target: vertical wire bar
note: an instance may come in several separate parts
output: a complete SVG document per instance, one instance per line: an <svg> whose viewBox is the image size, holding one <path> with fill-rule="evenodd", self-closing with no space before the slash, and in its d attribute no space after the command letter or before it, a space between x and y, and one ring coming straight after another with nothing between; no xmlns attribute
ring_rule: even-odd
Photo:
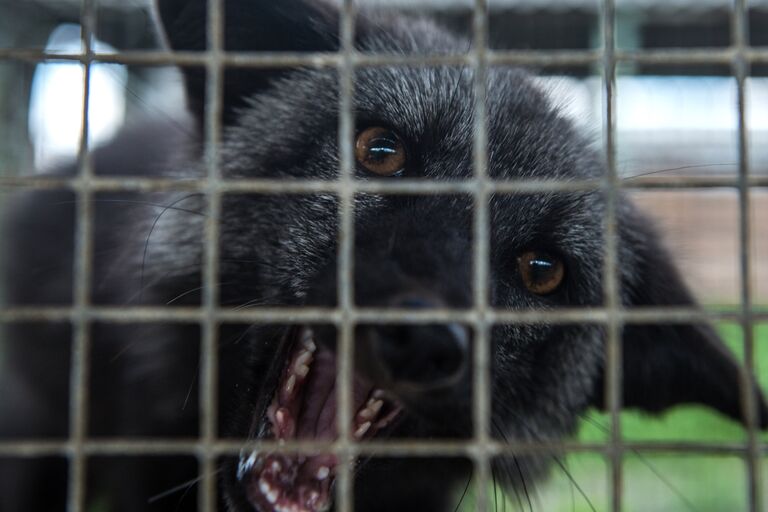
<svg viewBox="0 0 768 512"><path fill-rule="evenodd" d="M87 458L84 447L87 435L89 362L91 339L91 330L87 314L90 303L90 296L93 244L93 193L90 187L93 172L88 143L89 125L90 81L93 58L92 40L95 24L95 0L82 0L81 27L82 49L84 53L82 129L78 155L79 177L77 187L77 199L74 265L74 302L76 312L73 331L73 342L71 352L70 387L70 430L71 450L70 454L67 508L68 512L80 512L86 509L86 472Z"/></svg>
<svg viewBox="0 0 768 512"><path fill-rule="evenodd" d="M745 455L748 475L747 493L750 512L762 511L760 480L760 449L758 431L757 397L753 390L754 352L754 324L752 316L751 262L750 255L751 242L748 143L748 130L746 116L746 79L749 73L749 63L746 57L746 48L748 44L748 32L746 0L735 0L731 16L732 44L735 50L732 69L737 84L738 168L739 226L740 271L740 321L744 338L744 367L741 373L741 395L742 409L747 428L747 450Z"/></svg>
<svg viewBox="0 0 768 512"><path fill-rule="evenodd" d="M337 412L338 450L336 454L339 462L336 476L338 511L351 512L353 508L353 493L352 470L354 463L354 447L351 442L350 427L352 422L353 386L352 371L354 344L354 327L352 316L354 305L353 289L354 267L354 173L354 157L352 143L354 132L353 102L354 94L354 41L355 5L354 0L343 0L340 22L342 56L338 70L340 94L339 102L339 147L340 155L339 198L340 210L338 240L338 298L341 311L341 320L339 325L337 359Z"/></svg>
<svg viewBox="0 0 768 512"><path fill-rule="evenodd" d="M617 512L621 511L623 486L622 467L623 452L620 414L622 403L622 351L621 340L622 324L618 314L621 306L618 271L618 241L617 210L619 183L616 167L616 156L615 137L616 133L615 100L616 67L615 50L615 0L603 0L602 18L603 46L603 76L605 100L604 120L605 124L606 161L607 167L605 178L605 216L604 235L605 251L603 296L608 313L608 320L606 326L606 359L605 402L608 406L610 414L610 439L609 456L611 500L611 510Z"/></svg>
<svg viewBox="0 0 768 512"><path fill-rule="evenodd" d="M475 184L474 199L474 246L473 259L474 309L477 314L475 329L473 378L474 467L476 475L476 510L483 512L488 510L488 485L490 481L491 462L488 450L492 407L490 365L490 342L488 319L488 273L489 237L488 205L489 195L488 162L487 81L488 70L487 57L487 38L488 9L487 0L475 0L473 14L473 48L471 55L473 73L474 111L473 162Z"/></svg>
<svg viewBox="0 0 768 512"><path fill-rule="evenodd" d="M219 256L219 236L221 209L219 154L223 97L222 53L224 49L224 0L207 0L207 22L205 121L205 150L207 170L206 196L208 201L204 236L203 297L204 319L202 323L202 344L200 352L200 432L202 439L201 453L198 459L202 476L201 491L198 498L198 509L207 512L217 511L216 480L216 458L214 449L217 433L218 323L215 312L219 301L218 290Z"/></svg>

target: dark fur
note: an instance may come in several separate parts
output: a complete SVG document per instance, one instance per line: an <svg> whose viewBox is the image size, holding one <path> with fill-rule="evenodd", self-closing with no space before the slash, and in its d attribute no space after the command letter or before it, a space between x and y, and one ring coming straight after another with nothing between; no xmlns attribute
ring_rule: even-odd
<svg viewBox="0 0 768 512"><path fill-rule="evenodd" d="M603 228L604 204L600 193L494 195L491 204L491 300L493 305L515 309L598 305L602 302ZM331 195L277 197L227 194L222 204L220 294L224 305L335 305L337 200ZM472 202L468 196L358 196L355 205L355 299L360 306L389 306L408 294L430 297L437 304L471 308ZM339 164L337 149L338 86L335 70L239 70L226 74L222 168L226 177L283 177L335 178ZM199 194L99 194L96 196L94 304L199 304L205 201ZM94 436L197 436L198 327L169 325L121 326L94 324L89 432ZM493 435L526 440L559 439L572 433L586 407L603 404L604 334L597 326L515 325L493 329ZM355 76L355 109L358 126L385 125L399 131L411 157L406 175L443 179L471 177L473 102L471 70L454 68L393 67L360 69ZM680 403L699 402L741 421L738 366L710 326L702 325L631 325L624 328L623 405L658 412ZM553 107L524 71L494 68L488 79L489 171L496 178L582 179L602 176L605 167L596 151ZM70 327L52 324L7 326L0 390L0 436L7 437L67 436ZM16 194L6 215L5 280L11 305L71 303L75 198L69 191ZM253 51L337 51L338 14L332 7L298 0L226 0L226 49ZM223 435L246 437L257 402L269 393L283 327L222 328L220 430ZM363 466L357 476L357 504L361 510L447 510L451 497L447 485L466 482L468 462L416 460L379 461ZM623 195L619 202L621 298L626 306L690 305L694 302L649 222ZM127 134L95 155L96 172L103 175L202 176L205 171L196 139L184 140L168 126L153 126L156 132ZM148 505L147 498L195 476L194 461L178 457L162 465L139 460L127 479L128 466L96 460L90 465L94 498L109 496L114 510L171 510L168 500ZM410 412L391 435L410 437L471 437L469 375L449 395L402 394ZM465 52L467 44L427 22L372 16L359 19L356 44L361 51L406 52ZM22 465L0 460L0 489L5 511L59 510L65 489L63 463L43 460ZM562 254L567 266L566 284L553 295L538 298L521 286L515 262L520 250L542 248ZM170 45L177 50L203 50L205 45L205 1L160 0L159 11ZM519 487L543 476L551 457L529 457L495 462L506 483ZM188 68L184 73L191 110L202 127L204 71ZM230 464L223 465L222 494L233 510L247 510ZM760 396L760 425L768 427L768 409ZM186 497L179 506L194 510L196 500ZM334 338L330 329L320 330L328 344ZM185 146L193 157L177 160Z"/></svg>

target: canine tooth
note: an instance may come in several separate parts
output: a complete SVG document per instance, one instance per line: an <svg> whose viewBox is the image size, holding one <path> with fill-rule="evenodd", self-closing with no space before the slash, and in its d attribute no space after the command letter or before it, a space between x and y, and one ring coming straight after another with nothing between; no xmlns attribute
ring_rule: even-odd
<svg viewBox="0 0 768 512"><path fill-rule="evenodd" d="M305 365L301 365L301 366L295 368L294 373L303 379L304 378L308 375L310 369L309 366Z"/></svg>
<svg viewBox="0 0 768 512"><path fill-rule="evenodd" d="M270 503L274 504L276 503L279 496L278 491L274 489L273 489L268 493L266 494L266 498Z"/></svg>
<svg viewBox="0 0 768 512"><path fill-rule="evenodd" d="M282 468L281 464L276 460L274 460L271 464L271 469L276 472L279 472Z"/></svg>
<svg viewBox="0 0 768 512"><path fill-rule="evenodd" d="M291 375L288 379L285 385L285 391L287 395L291 395L292 394L295 387L296 381L295 375Z"/></svg>
<svg viewBox="0 0 768 512"><path fill-rule="evenodd" d="M310 329L306 329L305 334L301 341L303 347L312 353L316 350L316 345L313 340L314 340L314 332Z"/></svg>
<svg viewBox="0 0 768 512"><path fill-rule="evenodd" d="M385 393L384 392L382 389L377 389L373 391L371 396L376 399L382 399L385 397Z"/></svg>
<svg viewBox="0 0 768 512"><path fill-rule="evenodd" d="M311 353L315 352L317 347L316 346L315 342L310 338L311 339L304 340L302 344L306 350L307 350Z"/></svg>
<svg viewBox="0 0 768 512"><path fill-rule="evenodd" d="M376 399L378 400L369 400L367 407L367 409L371 410L373 413L375 415L379 413L382 407L384 402L380 399Z"/></svg>
<svg viewBox="0 0 768 512"><path fill-rule="evenodd" d="M275 414L275 425L277 432L278 439L290 438L294 436L295 430L295 421L288 409L280 407Z"/></svg>
<svg viewBox="0 0 768 512"><path fill-rule="evenodd" d="M358 439L362 438L363 435L368 431L371 426L371 422L370 421L366 421L366 422L359 426L355 432L354 433L354 437Z"/></svg>
<svg viewBox="0 0 768 512"><path fill-rule="evenodd" d="M358 417L365 420L370 420L376 417L381 409L383 405L383 400L369 399L365 407L358 412Z"/></svg>
<svg viewBox="0 0 768 512"><path fill-rule="evenodd" d="M330 473L330 469L326 466L322 466L317 470L316 474L316 478L321 481L326 479L329 475Z"/></svg>
<svg viewBox="0 0 768 512"><path fill-rule="evenodd" d="M302 351L297 358L295 362L295 367L297 368L300 366L308 366L312 361L313 357L311 352L307 351Z"/></svg>

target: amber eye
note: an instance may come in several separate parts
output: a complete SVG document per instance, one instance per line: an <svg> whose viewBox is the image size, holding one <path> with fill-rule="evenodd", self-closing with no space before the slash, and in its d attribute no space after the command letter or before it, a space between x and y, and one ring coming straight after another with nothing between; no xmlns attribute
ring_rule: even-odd
<svg viewBox="0 0 768 512"><path fill-rule="evenodd" d="M564 265L561 259L545 251L527 251L518 257L518 266L522 280L527 289L531 292L538 295L546 295L552 293L559 287L563 280L564 276Z"/></svg>
<svg viewBox="0 0 768 512"><path fill-rule="evenodd" d="M355 155L359 164L372 173L382 176L392 176L403 170L406 163L406 153L400 138L396 133L389 129L382 127L370 127L360 132L357 137L355 145Z"/></svg>

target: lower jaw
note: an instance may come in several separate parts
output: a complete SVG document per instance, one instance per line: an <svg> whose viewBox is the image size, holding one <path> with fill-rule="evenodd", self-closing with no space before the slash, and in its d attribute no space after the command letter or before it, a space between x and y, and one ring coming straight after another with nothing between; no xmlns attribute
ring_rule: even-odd
<svg viewBox="0 0 768 512"><path fill-rule="evenodd" d="M312 456L277 454L261 455L258 464L259 468L254 468L241 483L246 488L246 496L250 504L260 511L311 512L327 510L330 506L334 480L331 471L335 470L337 461L334 455L320 455Z"/></svg>

